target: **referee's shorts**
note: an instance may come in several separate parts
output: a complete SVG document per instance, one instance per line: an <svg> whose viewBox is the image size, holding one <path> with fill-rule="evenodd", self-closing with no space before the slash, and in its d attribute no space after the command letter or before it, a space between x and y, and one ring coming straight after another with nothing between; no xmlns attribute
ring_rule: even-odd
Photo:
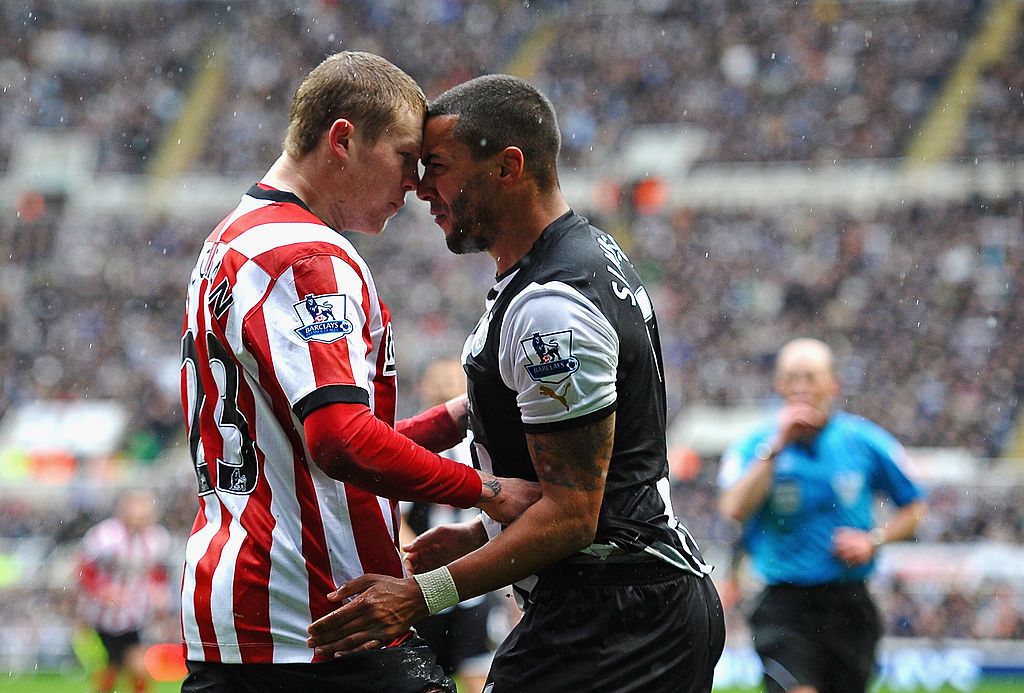
<svg viewBox="0 0 1024 693"><path fill-rule="evenodd" d="M187 661L188 674L181 688L182 693L380 693L456 693L455 683L444 674L433 653L422 639L414 635L398 646L360 652L321 663L299 664L230 664Z"/></svg>
<svg viewBox="0 0 1024 693"><path fill-rule="evenodd" d="M768 586L761 595L749 619L755 648L764 665L766 693L780 693L797 685L812 685L821 693L864 693L874 671L876 646L881 636L881 618L864 582L804 586L787 584Z"/></svg>
<svg viewBox="0 0 1024 693"><path fill-rule="evenodd" d="M485 693L581 693L585 692L706 693L711 690L714 668L724 648L725 629L721 604L710 577L691 574L659 560L638 563L562 564L541 573L522 618L495 653Z"/></svg>

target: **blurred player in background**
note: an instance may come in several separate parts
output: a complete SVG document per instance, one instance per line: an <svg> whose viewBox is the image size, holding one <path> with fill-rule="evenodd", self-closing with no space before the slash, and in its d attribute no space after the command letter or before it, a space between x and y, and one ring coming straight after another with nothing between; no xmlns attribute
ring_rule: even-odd
<svg viewBox="0 0 1024 693"><path fill-rule="evenodd" d="M421 157L425 168L419 189L453 252L487 251L496 262L497 282L487 295L486 312L464 347L475 461L484 469L541 481L543 497L513 522L440 526L421 535L408 550L415 579L366 576L348 584L331 598L353 600L310 628L320 652L352 651L367 640L390 637L427 614L512 583L525 601L524 616L495 654L485 691L595 691L710 692L714 667L725 643L721 606L705 565L687 531L675 520L668 498L664 383L656 318L651 303L631 263L612 238L572 211L560 192L556 164L561 139L551 103L530 85L513 77L496 75L471 80L444 93L430 104ZM425 609L419 589L430 595Z"/></svg>
<svg viewBox="0 0 1024 693"><path fill-rule="evenodd" d="M743 542L757 572L766 580L766 588L749 620L756 649L764 665L768 693L864 693L874 671L876 646L881 635L881 621L865 584L881 545L912 537L925 509L922 489L908 476L906 451L890 434L866 419L833 409L839 388L830 347L815 339L797 339L786 344L777 356L775 385L786 403L776 422L727 450L721 467L719 508L728 518L745 523ZM893 500L898 509L884 526L876 524L873 514L876 493Z"/></svg>
<svg viewBox="0 0 1024 693"><path fill-rule="evenodd" d="M490 661L491 650L488 633L488 620L491 604L486 594L465 601L416 623L416 631L437 654L438 662L447 674L458 677L460 693L479 693L484 685ZM454 399L466 393L466 375L458 359L442 359L431 363L427 366L420 381L419 392L421 406L426 407ZM403 545L407 546L420 534L438 525L475 521L478 512L432 503L408 502L402 504L403 514L401 537ZM470 436L455 447L443 453L445 456L471 466Z"/></svg>
<svg viewBox="0 0 1024 693"><path fill-rule="evenodd" d="M80 544L79 582L79 616L82 622L95 630L107 652L107 665L96 674L95 685L98 693L108 693L114 690L118 677L123 673L129 675L135 692L147 691L149 679L144 663L143 629L154 615L167 609L169 595L166 569L170 542L168 532L158 523L154 496L147 491L130 489L120 497L116 514L88 530Z"/></svg>
<svg viewBox="0 0 1024 693"><path fill-rule="evenodd" d="M425 100L414 80L380 56L345 51L329 57L304 78L295 95L283 154L206 240L190 280L182 342L182 401L199 490L199 511L186 550L182 598L182 620L189 672L182 691L454 691L429 648L410 629L364 644L363 651L344 660L318 656L306 644L308 625L335 607L326 595L345 582L368 572L401 577L404 571L398 547L398 500L418 500L481 508L508 522L536 498L537 488L518 480L501 480L430 452L450 448L465 436L465 396L423 413L394 427L396 380L394 336L388 308L379 296L369 269L340 230L379 234L416 185Z"/></svg>

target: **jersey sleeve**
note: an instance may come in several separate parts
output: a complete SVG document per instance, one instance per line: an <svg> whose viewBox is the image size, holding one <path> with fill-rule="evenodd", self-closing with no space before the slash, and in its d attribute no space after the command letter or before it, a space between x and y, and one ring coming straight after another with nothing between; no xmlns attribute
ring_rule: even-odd
<svg viewBox="0 0 1024 693"><path fill-rule="evenodd" d="M916 480L916 472L906 450L891 434L877 426L871 426L867 432L869 445L876 462L876 466L872 480L872 487L890 496L897 506L901 507L925 497L925 492Z"/></svg>
<svg viewBox="0 0 1024 693"><path fill-rule="evenodd" d="M599 419L615 410L619 343L617 335L607 319L595 305L580 293L560 282L543 285L532 285L519 294L507 310L501 329L499 348L500 371L503 382L517 393L517 400L525 430L529 432L541 432L571 427Z"/></svg>
<svg viewBox="0 0 1024 693"><path fill-rule="evenodd" d="M752 465L755 460L755 451L760 443L769 441L775 429L774 424L755 430L753 433L733 444L724 452L720 462L716 483L721 490L726 490L735 484Z"/></svg>
<svg viewBox="0 0 1024 693"><path fill-rule="evenodd" d="M300 420L317 408L335 402L368 404L371 385L367 354L371 348L367 325L368 299L367 285L360 272L343 258L328 254L317 254L297 260L276 279L263 302L246 316L243 332L264 372L271 373Z"/></svg>
<svg viewBox="0 0 1024 693"><path fill-rule="evenodd" d="M722 457L717 478L717 484L720 489L724 490L733 486L742 476L747 467L749 466L750 456L744 446L736 445L726 450Z"/></svg>

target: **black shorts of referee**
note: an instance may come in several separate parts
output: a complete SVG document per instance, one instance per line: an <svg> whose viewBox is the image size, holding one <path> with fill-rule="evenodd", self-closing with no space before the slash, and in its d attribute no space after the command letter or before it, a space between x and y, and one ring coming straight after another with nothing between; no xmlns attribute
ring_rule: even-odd
<svg viewBox="0 0 1024 693"><path fill-rule="evenodd" d="M874 672L876 647L881 636L881 621L876 607L863 581L809 586L785 584L768 586L760 596L749 620L755 648L764 665L766 693L779 693L799 685L814 686L821 693L864 693Z"/></svg>
<svg viewBox="0 0 1024 693"><path fill-rule="evenodd" d="M714 668L724 648L725 629L721 604L710 577L696 575L659 560L636 563L560 564L541 573L520 621L495 653L485 693L641 692L646 693L706 693L711 690Z"/></svg>
<svg viewBox="0 0 1024 693"><path fill-rule="evenodd" d="M357 653L321 663L309 664L230 664L187 661L188 674L181 688L182 693L361 693L457 693L454 681L446 676L436 662L435 655L421 638L413 636L396 646Z"/></svg>

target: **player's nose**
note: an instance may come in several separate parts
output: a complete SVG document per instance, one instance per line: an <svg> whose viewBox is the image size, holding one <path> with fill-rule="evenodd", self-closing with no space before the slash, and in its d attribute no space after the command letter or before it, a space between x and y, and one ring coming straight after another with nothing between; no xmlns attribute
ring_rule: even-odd
<svg viewBox="0 0 1024 693"><path fill-rule="evenodd" d="M420 177L416 190L416 193L418 198L425 201L432 201L437 197L435 188L429 178L429 174L425 173Z"/></svg>
<svg viewBox="0 0 1024 693"><path fill-rule="evenodd" d="M408 168L404 171L402 181L402 188L404 192L416 191L420 182L419 172L417 167L414 163L411 168Z"/></svg>

